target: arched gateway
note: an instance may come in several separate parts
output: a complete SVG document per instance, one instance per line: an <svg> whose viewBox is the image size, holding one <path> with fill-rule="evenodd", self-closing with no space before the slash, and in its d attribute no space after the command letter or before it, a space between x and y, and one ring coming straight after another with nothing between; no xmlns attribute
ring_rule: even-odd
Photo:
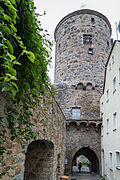
<svg viewBox="0 0 120 180"><path fill-rule="evenodd" d="M76 161L77 157L81 156L82 155L83 155L89 160L91 165L90 168L92 172L98 173L99 171L99 161L97 156L95 152L88 147L84 147L80 149L75 153L75 154L73 158L73 161L72 162Z"/></svg>
<svg viewBox="0 0 120 180"><path fill-rule="evenodd" d="M31 142L28 147L26 156L25 165L24 180L37 180L42 179L49 180L53 179L53 171L54 153L54 146L52 142L49 142L45 140L38 140Z"/></svg>

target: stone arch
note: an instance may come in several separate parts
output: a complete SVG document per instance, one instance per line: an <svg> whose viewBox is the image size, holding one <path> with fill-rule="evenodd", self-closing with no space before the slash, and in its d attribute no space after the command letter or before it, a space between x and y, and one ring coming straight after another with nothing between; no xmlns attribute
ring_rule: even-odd
<svg viewBox="0 0 120 180"><path fill-rule="evenodd" d="M53 179L53 170L54 152L54 144L45 140L34 140L36 141L32 141L28 146L26 155L25 164L24 180L38 180L40 179L49 180Z"/></svg>
<svg viewBox="0 0 120 180"><path fill-rule="evenodd" d="M96 127L96 123L94 122L89 122L89 127L97 128Z"/></svg>
<svg viewBox="0 0 120 180"><path fill-rule="evenodd" d="M90 82L88 82L86 86L87 88L87 90L91 90L92 88L92 83Z"/></svg>
<svg viewBox="0 0 120 180"><path fill-rule="evenodd" d="M87 125L87 123L83 121L84 122L80 122L80 127L86 127Z"/></svg>
<svg viewBox="0 0 120 180"><path fill-rule="evenodd" d="M83 88L83 83L78 83L77 85L77 89L82 90Z"/></svg>
<svg viewBox="0 0 120 180"><path fill-rule="evenodd" d="M87 158L88 158L88 159L91 163L91 171L97 173L99 173L99 160L95 152L95 150L94 152L91 148L87 147L83 147L80 149L73 155L72 162L73 163L78 156L83 155Z"/></svg>
<svg viewBox="0 0 120 180"><path fill-rule="evenodd" d="M72 128L77 129L77 122L73 121L72 120L69 124L69 129L71 128L74 129Z"/></svg>

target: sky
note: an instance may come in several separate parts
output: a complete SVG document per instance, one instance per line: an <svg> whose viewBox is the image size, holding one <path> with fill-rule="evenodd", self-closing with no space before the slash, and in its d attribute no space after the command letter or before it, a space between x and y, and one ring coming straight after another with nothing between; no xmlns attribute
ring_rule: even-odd
<svg viewBox="0 0 120 180"><path fill-rule="evenodd" d="M115 22L117 22L118 23L120 19L120 0L34 0L35 6L37 8L36 11L43 16L40 16L41 26L44 29L48 30L48 32L50 35L51 40L54 40L54 32L55 28L61 19L70 13L71 13L77 10L84 9L89 9L97 11L101 13L107 17L112 27L112 37L114 40L117 39L116 33L116 29ZM55 45L53 46L52 57L52 61L51 66L49 69L49 75L52 82L53 84L54 78L54 71L55 53ZM44 14L44 11L46 11L46 15L42 15Z"/></svg>

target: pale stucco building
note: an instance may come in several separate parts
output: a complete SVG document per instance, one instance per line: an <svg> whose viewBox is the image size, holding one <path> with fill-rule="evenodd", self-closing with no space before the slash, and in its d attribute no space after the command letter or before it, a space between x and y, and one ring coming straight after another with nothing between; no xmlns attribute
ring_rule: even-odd
<svg viewBox="0 0 120 180"><path fill-rule="evenodd" d="M115 41L111 50L108 60L106 64L105 77L104 85L103 94L100 100L101 113L101 117L103 120L101 134L101 144L102 152L101 150L102 156L102 175L103 177L104 175L107 180L120 180L120 41Z"/></svg>

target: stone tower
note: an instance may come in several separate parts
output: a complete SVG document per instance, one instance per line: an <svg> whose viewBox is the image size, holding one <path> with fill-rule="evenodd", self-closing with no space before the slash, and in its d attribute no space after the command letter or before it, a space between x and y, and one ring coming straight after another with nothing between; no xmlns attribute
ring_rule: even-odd
<svg viewBox="0 0 120 180"><path fill-rule="evenodd" d="M91 161L92 171L99 172L100 168L100 128L101 122L99 108L99 101L102 91L104 80L104 76L105 64L107 60L111 47L111 26L107 18L102 14L96 11L91 10L87 9L82 9L69 14L62 19L58 24L55 30L56 51L55 56L55 74L56 96L58 102L66 118L67 137L66 138L66 156L67 162L65 166L67 175L72 172L72 166L76 160L79 155L84 155Z"/></svg>

